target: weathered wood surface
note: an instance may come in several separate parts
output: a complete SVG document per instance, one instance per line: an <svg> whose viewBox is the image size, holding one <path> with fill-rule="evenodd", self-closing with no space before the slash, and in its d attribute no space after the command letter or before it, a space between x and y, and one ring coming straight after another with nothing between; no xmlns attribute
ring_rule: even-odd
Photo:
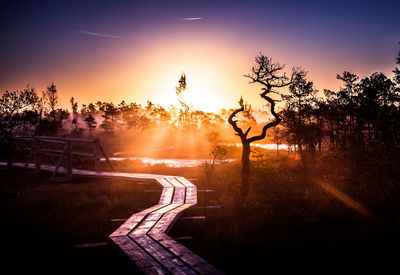
<svg viewBox="0 0 400 275"><path fill-rule="evenodd" d="M153 180L157 181L162 187L161 195L158 204L134 214L129 218L109 236L112 241L139 267L147 274L222 274L219 270L166 234L181 215L183 211L197 204L197 187L185 178L180 177L134 173L104 172L98 172L87 170L72 168L72 174L84 176L95 177L127 178ZM55 166L42 164L39 168L43 170L54 171ZM25 163L12 163L13 166L25 167ZM59 173L67 173L64 167L59 167ZM34 164L28 163L27 168L35 168ZM0 162L0 165L6 166L7 162Z"/></svg>
<svg viewBox="0 0 400 275"><path fill-rule="evenodd" d="M40 170L40 166L45 164L41 156L44 156L50 159L53 164L60 166L64 163L66 178L72 178L72 158L75 157L85 169L89 169L89 167L82 157L84 157L90 160L94 160L95 171L100 172L100 160L101 156L104 156L109 166L113 172L114 168L107 155L100 144L99 139L85 139L77 138L57 137L35 136L14 136L9 139L11 142L11 147L16 151L27 150L31 153L26 161L26 165L33 160L36 170ZM53 171L52 179L55 179L58 172L58 168ZM9 166L11 165L14 158L14 151L9 160ZM85 151L89 150L93 150L93 153ZM49 148L45 147L48 145L52 147ZM78 151L83 149L83 152Z"/></svg>

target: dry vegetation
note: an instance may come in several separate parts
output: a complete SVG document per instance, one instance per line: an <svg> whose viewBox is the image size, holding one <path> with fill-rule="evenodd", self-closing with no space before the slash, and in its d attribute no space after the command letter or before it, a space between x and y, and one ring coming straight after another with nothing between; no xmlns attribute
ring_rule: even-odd
<svg viewBox="0 0 400 275"><path fill-rule="evenodd" d="M210 158L217 162L193 168L169 168L164 165L146 166L139 160L115 162L116 171L176 175L192 179L199 189L207 188L217 191L207 195L207 205L220 205L221 209L207 210L206 222L178 222L171 232L173 236L192 235L194 240L186 240L184 244L228 274L253 274L293 270L319 273L351 271L359 272L378 267L381 274L395 265L400 230L400 161L399 157L400 141L400 71L396 66L393 80L380 72L362 79L348 71L336 77L344 82L338 92L325 90L325 97L320 98L305 73L290 81L287 93L283 98L285 106L275 117L277 123L282 122L269 137L274 143L286 143L295 146L296 152L258 150L253 146L248 166L246 194L239 200L235 199L243 186L241 171L244 165L238 161L215 164L226 158L240 158L242 149L233 145L239 141L226 121L230 114L238 120L231 122L240 136L239 126L259 133L265 126L254 118L257 114L241 99L241 109L223 111L217 114L193 110L183 101L179 101L182 106L166 109L149 101L146 106L122 102L117 105L107 102L84 105L78 113L76 101L71 100L73 112L56 108L56 86L51 84L42 98L34 89L4 93L0 100L0 133L4 139L0 144L0 159L4 161L12 152L8 137L12 135L52 135L78 137L99 137L107 154L122 152L127 156L182 158ZM58 184L49 181L49 173L23 173L18 169L1 169L0 202L2 247L6 252L4 263L18 269L53 273L57 270L78 273L107 271L115 273L128 270L138 271L109 247L77 249L76 244L108 241L107 236L119 225L109 221L115 218L126 218L141 208L157 203L157 193L143 193L144 188L155 189L148 183L77 179L70 183ZM182 75L177 88L178 99L185 89L186 81ZM205 213L199 208L187 211L187 215ZM199 195L199 202L204 202L203 195ZM247 138L248 130L242 134Z"/></svg>
<svg viewBox="0 0 400 275"><path fill-rule="evenodd" d="M298 270L319 272L320 268L339 271L344 268L356 271L373 267L387 268L393 266L396 254L391 251L399 244L400 206L398 202L400 198L398 167L400 159L383 162L370 154L358 155L356 160L349 154L327 154L316 165L317 173L312 183L303 176L301 162L283 152L278 159L275 152L260 151L252 158L252 187L247 202L243 207L244 215L238 219L233 210L234 196L239 183L240 163L218 164L207 187L217 192L207 194L206 205L220 205L221 209L208 209L206 221L178 221L170 234L174 236L191 236L195 239L182 241L185 245L229 274L255 273L260 268L271 271L284 271L294 268ZM106 242L108 235L120 224L109 220L117 218L126 218L139 209L156 203L159 193L143 193L144 189L160 188L151 183L141 184L137 182L86 179L78 178L71 183L57 184L48 181L49 174L28 172L21 174L19 169L2 169L1 197L2 235L11 237L5 239L2 247L8 251L6 263L17 264L23 255L29 254L29 270L45 270L50 271L54 268L79 273L84 270L99 271L134 270L134 266L129 264L117 251L108 246L95 248L74 248L75 244ZM170 168L160 165L149 167L136 162L116 163L118 169L149 173L181 175L191 179L202 189L206 181L205 167L183 168ZM344 192L373 213L373 217L365 216L319 186L316 181L324 181ZM185 215L204 215L204 209L195 208L187 211ZM199 205L203 205L203 196L199 194Z"/></svg>

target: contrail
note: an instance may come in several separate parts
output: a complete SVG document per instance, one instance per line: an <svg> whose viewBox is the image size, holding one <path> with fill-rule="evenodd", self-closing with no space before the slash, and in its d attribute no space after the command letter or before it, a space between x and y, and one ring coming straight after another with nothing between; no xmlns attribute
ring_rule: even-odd
<svg viewBox="0 0 400 275"><path fill-rule="evenodd" d="M191 21L202 20L202 17L188 17L186 18L181 18L181 20L186 21Z"/></svg>
<svg viewBox="0 0 400 275"><path fill-rule="evenodd" d="M125 37L109 34L100 33L94 32L85 31L81 30L74 30L79 33L88 35L98 37L108 38L117 39L124 39Z"/></svg>

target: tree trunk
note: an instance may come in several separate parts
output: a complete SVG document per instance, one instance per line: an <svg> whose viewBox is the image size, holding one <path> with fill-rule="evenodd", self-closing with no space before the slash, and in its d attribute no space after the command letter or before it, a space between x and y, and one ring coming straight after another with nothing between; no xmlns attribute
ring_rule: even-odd
<svg viewBox="0 0 400 275"><path fill-rule="evenodd" d="M303 166L303 169L307 170L308 168L306 157L306 155L301 144L301 142L299 139L297 142L298 150L300 157L301 162Z"/></svg>
<svg viewBox="0 0 400 275"><path fill-rule="evenodd" d="M322 154L322 140L323 139L319 138L318 143L318 148L319 156L323 155Z"/></svg>
<svg viewBox="0 0 400 275"><path fill-rule="evenodd" d="M244 203L244 202L248 194L250 187L249 177L250 175L250 143L246 142L242 142L242 157L241 162L242 160L241 181L241 185L236 195L235 202L237 210L238 208L239 210Z"/></svg>
<svg viewBox="0 0 400 275"><path fill-rule="evenodd" d="M368 129L368 142L369 144L367 145L371 145L372 140L371 129L371 125L369 121L368 121L367 125Z"/></svg>

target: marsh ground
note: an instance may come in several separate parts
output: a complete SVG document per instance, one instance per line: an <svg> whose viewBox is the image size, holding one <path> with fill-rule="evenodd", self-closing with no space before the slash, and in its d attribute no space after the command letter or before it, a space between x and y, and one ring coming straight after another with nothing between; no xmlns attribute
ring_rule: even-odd
<svg viewBox="0 0 400 275"><path fill-rule="evenodd" d="M328 154L318 162L315 179L311 182L304 180L301 167L292 159L285 156L277 158L271 154L254 161L251 193L239 219L233 212L233 199L239 176L240 166L236 163L218 165L211 181L206 187L216 191L207 195L207 205L218 205L222 208L206 210L207 219L197 221L179 220L170 233L173 237L190 236L194 238L180 242L228 274L254 274L294 270L321 273L370 270L376 267L382 272L396 265L400 238L400 202L398 162L394 160L381 160L377 162L373 155L364 155L350 161L348 155ZM107 236L121 224L110 220L128 218L133 212L157 203L159 194L143 192L161 188L152 182L79 178L67 183L56 183L49 181L50 174L46 172L36 173L15 168L11 169L1 168L0 202L2 250L7 252L1 261L15 271L37 271L45 273L67 273L126 272L141 273L111 245L88 248L75 248L78 244L110 242ZM123 171L178 175L191 179L200 189L204 188L205 179L203 167L187 168L169 168L162 165L146 167L137 162L123 162L118 164L118 170ZM333 186L364 207L372 215L364 215L343 200L327 192L314 181L323 181ZM184 215L205 215L203 208L195 208L187 211ZM199 194L199 206L203 204L203 196Z"/></svg>

